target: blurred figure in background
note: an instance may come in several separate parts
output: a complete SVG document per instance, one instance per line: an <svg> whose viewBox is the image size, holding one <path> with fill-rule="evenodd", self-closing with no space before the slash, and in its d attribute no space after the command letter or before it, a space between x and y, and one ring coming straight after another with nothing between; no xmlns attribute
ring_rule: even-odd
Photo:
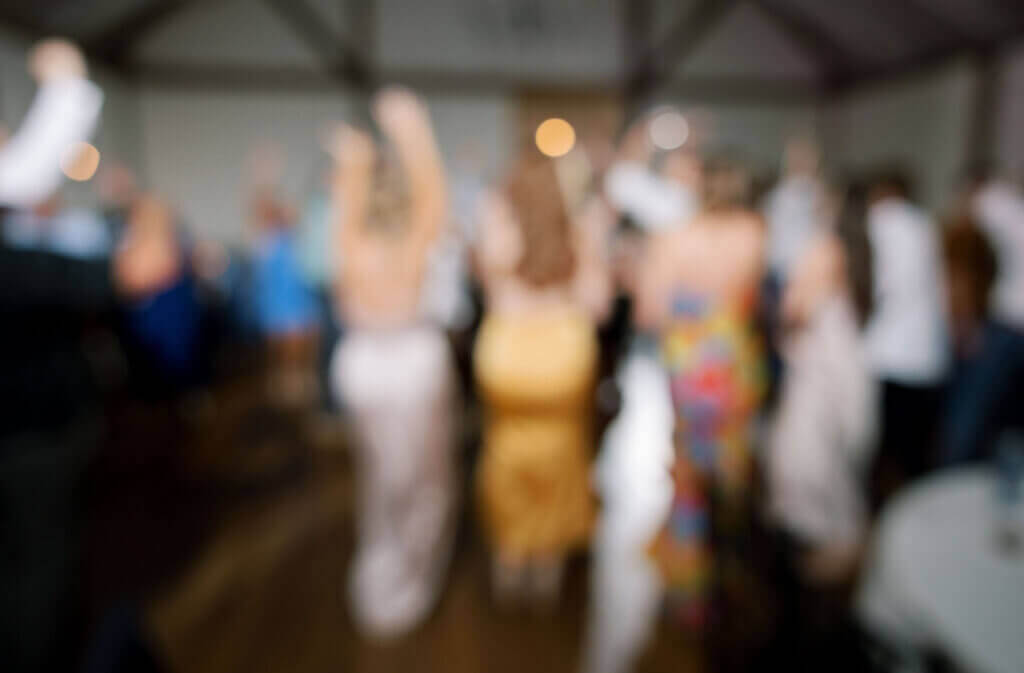
<svg viewBox="0 0 1024 673"><path fill-rule="evenodd" d="M465 148L460 165L450 188L450 215L439 232L430 250L428 275L423 289L422 306L424 317L456 333L466 330L473 321L475 312L469 286L468 250L474 244L476 205L484 187L477 173L483 168L474 157L472 148Z"/></svg>
<svg viewBox="0 0 1024 673"><path fill-rule="evenodd" d="M181 392L185 387L199 382L203 367L201 356L203 333L203 313L189 248L183 240L172 211L168 205L155 196L139 194L132 200L119 245L147 250L153 256L159 254L167 258L161 262L176 269L174 275L161 291L133 302L125 312L124 320L126 325L125 344L128 349L132 375L136 381L138 393L159 395Z"/></svg>
<svg viewBox="0 0 1024 673"><path fill-rule="evenodd" d="M45 201L53 195L63 180L61 162L66 159L70 148L90 137L98 121L103 99L101 90L87 79L86 61L76 46L63 40L51 39L38 43L28 55L28 70L39 86L26 117L13 136L7 138L0 149L0 204L29 209Z"/></svg>
<svg viewBox="0 0 1024 673"><path fill-rule="evenodd" d="M316 349L318 312L314 294L304 279L299 266L292 212L275 194L273 177L258 179L253 200L253 214L255 230L252 287L257 325L267 340L269 351L268 394L286 406L300 406L314 398L316 387L313 371ZM257 172L271 174L275 169L257 166Z"/></svg>
<svg viewBox="0 0 1024 673"><path fill-rule="evenodd" d="M698 210L700 198L700 160L688 145L684 144L663 156L662 171L658 172L650 165L656 148L651 139L651 125L657 115L666 111L656 111L645 115L630 127L623 139L617 156L605 175L604 190L611 205L643 231L652 232L665 228L671 228L688 219Z"/></svg>
<svg viewBox="0 0 1024 673"><path fill-rule="evenodd" d="M783 380L785 359L781 352L785 329L782 303L788 279L811 245L818 241L825 228L826 208L826 188L820 172L820 151L810 137L798 136L788 141L785 147L781 178L764 200L763 209L768 227L768 237L766 250L767 270L762 299L762 314L767 342L770 374L768 404L772 406Z"/></svg>
<svg viewBox="0 0 1024 673"><path fill-rule="evenodd" d="M367 632L381 637L402 634L417 625L434 605L440 590L454 535L457 485L453 453L453 421L456 386L450 350L442 330L421 320L420 304L429 251L446 219L446 199L444 174L427 109L410 91L387 88L374 99L373 115L390 145L379 158L370 139L360 131L344 126L335 141L337 168L333 190L337 199L334 244L343 250L346 262L336 272L336 303L348 330L336 349L332 365L332 385L354 425L358 471L358 546L351 570L349 587L354 620Z"/></svg>
<svg viewBox="0 0 1024 673"><path fill-rule="evenodd" d="M108 256L115 240L111 235L102 216L85 208L66 208L59 192L32 208L11 211L2 221L4 238L11 247L51 251L66 256L87 259Z"/></svg>
<svg viewBox="0 0 1024 673"><path fill-rule="evenodd" d="M948 465L990 456L1000 433L1010 426L1024 427L1024 417L1019 400L1024 392L1024 196L1012 183L991 177L988 170L978 170L969 179L967 213L950 229L947 245L953 315L958 331L960 365L953 386L946 418L942 461Z"/></svg>
<svg viewBox="0 0 1024 673"><path fill-rule="evenodd" d="M874 263L874 307L866 329L867 346L872 369L881 383L881 409L879 450L875 466L873 504L877 505L899 485L922 474L930 464L935 443L940 399L949 361L945 286L938 232L935 224L925 212L911 202L909 182L900 172L890 171L877 175L869 189L868 230Z"/></svg>
<svg viewBox="0 0 1024 673"><path fill-rule="evenodd" d="M70 670L74 658L78 593L81 477L100 436L97 382L83 343L83 327L109 317L120 300L146 295L167 285L175 272L163 250L133 246L119 247L114 257L68 255L62 251L15 248L0 242L0 333L2 419L0 423L0 517L0 556L3 560L0 648L6 671ZM30 55L30 67L41 88L25 123L0 151L0 200L9 205L33 207L50 197L60 181L60 158L71 143L89 136L103 96L85 77L85 64L78 49L65 42L44 42Z"/></svg>
<svg viewBox="0 0 1024 673"><path fill-rule="evenodd" d="M92 367L82 343L84 326L113 311L121 300L133 300L160 290L172 282L176 270L166 250L131 245L122 247L113 259L80 260L49 252L14 250L0 243L0 353L3 357L0 390L3 412L0 424L0 488L4 504L0 538L4 568L0 575L4 605L0 611L2 646L6 670L23 671L50 670L51 664L66 671L75 653L78 563L81 478L99 440L98 391Z"/></svg>
<svg viewBox="0 0 1024 673"><path fill-rule="evenodd" d="M752 467L750 427L763 384L761 353L752 328L763 261L763 222L745 207L750 182L742 170L728 161L708 163L704 183L704 210L686 226L650 239L639 280L637 320L641 328L655 330L660 335L663 363L667 370L675 417L673 478L674 494L668 519L651 545L651 553L664 578L672 617L698 632L707 626L715 571L713 553L723 554L739 533L744 502ZM711 551L712 524L723 548Z"/></svg>
<svg viewBox="0 0 1024 673"><path fill-rule="evenodd" d="M667 379L659 359L656 335L642 331L627 335L627 353L615 376L622 396L622 406L605 433L593 475L603 505L594 538L590 606L584 670L592 673L629 670L651 635L662 599L662 581L645 550L667 515L672 493L671 477L673 412ZM647 163L634 163L641 157L648 157L654 149L649 137L651 115L645 115L627 132L618 159L604 181L607 198L640 225L636 233L623 232L619 240L621 253L616 269L622 289L633 295L639 290L634 282L643 261L642 252L648 237L683 226L698 213L699 165L681 182L664 185L667 195L661 198L671 206L658 206L659 200L645 183L662 184L666 179L648 172ZM673 152L677 160L697 160L686 149ZM650 214L631 206L651 207Z"/></svg>
<svg viewBox="0 0 1024 673"><path fill-rule="evenodd" d="M486 408L483 452L476 476L481 514L492 546L493 590L498 601L526 600L549 605L558 597L567 554L588 542L595 509L589 481L589 461L592 450L592 407L598 352L594 323L607 313L609 282L605 252L611 218L600 199L575 194L565 178L571 164L560 167L530 150L513 168L501 192L483 202L477 264L485 291L485 315L474 350L475 377Z"/></svg>
<svg viewBox="0 0 1024 673"><path fill-rule="evenodd" d="M782 347L786 373L768 445L767 464L770 516L794 542L799 578L812 585L836 586L851 580L868 531L866 479L876 429L877 403L876 388L861 331L871 311L872 293L871 250L867 232L867 210L865 189L856 185L849 188L834 226L815 233L790 267L781 309L785 329Z"/></svg>
<svg viewBox="0 0 1024 673"><path fill-rule="evenodd" d="M813 141L805 137L797 137L787 142L783 163L783 174L766 199L765 214L768 226L767 260L768 270L780 289L811 243L818 241L824 227L826 200L826 190L820 175L820 153Z"/></svg>
<svg viewBox="0 0 1024 673"><path fill-rule="evenodd" d="M125 290L142 289L149 283L137 261L124 257L113 267L108 258L79 259L48 250L14 247L6 235L0 243L0 410L0 583L0 655L6 671L68 670L74 661L79 603L78 573L80 512L78 495L82 474L98 440L98 422L93 409L97 397L89 363L81 342L84 321L115 306L118 279ZM16 133L0 146L0 206L32 209L52 197L62 180L60 162L70 143L90 137L102 105L103 93L86 78L86 65L79 49L63 41L43 41L29 53L29 70L40 87L28 114Z"/></svg>
<svg viewBox="0 0 1024 673"><path fill-rule="evenodd" d="M342 332L342 326L334 307L332 288L336 265L342 265L341 250L332 245L332 227L343 226L335 211L336 205L332 203L331 186L333 166L320 166L318 161L314 186L305 203L296 233L299 266L304 280L313 293L318 306L319 325L317 365L321 402L329 408L334 401L330 393L330 360Z"/></svg>

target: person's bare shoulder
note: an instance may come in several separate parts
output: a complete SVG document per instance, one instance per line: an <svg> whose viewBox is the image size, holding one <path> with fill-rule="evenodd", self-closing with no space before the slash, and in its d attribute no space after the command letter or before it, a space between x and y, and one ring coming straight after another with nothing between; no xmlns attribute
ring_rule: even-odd
<svg viewBox="0 0 1024 673"><path fill-rule="evenodd" d="M764 244L766 228L765 222L759 214L749 211L740 211L731 216L733 228L736 233L738 241L744 249L755 255L760 255Z"/></svg>

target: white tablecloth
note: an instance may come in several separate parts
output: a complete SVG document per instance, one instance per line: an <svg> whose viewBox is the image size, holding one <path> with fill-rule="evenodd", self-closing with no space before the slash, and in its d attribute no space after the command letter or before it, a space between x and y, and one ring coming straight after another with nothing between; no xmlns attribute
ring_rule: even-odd
<svg viewBox="0 0 1024 673"><path fill-rule="evenodd" d="M949 470L909 488L887 507L879 522L874 545L857 597L857 613L867 628L903 652L911 653L936 646L964 670L979 673L1024 673L1024 554L1007 555L995 545L996 515L993 472L983 468Z"/></svg>

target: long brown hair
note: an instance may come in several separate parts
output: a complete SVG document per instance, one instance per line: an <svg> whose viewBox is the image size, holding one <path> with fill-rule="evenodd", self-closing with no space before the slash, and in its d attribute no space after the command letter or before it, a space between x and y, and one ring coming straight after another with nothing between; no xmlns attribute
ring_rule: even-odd
<svg viewBox="0 0 1024 673"><path fill-rule="evenodd" d="M572 277L576 262L572 239L572 227L553 162L534 154L520 160L507 179L504 188L504 195L517 221L522 239L522 255L517 270L519 276L529 284L541 287L563 282Z"/></svg>
<svg viewBox="0 0 1024 673"><path fill-rule="evenodd" d="M863 328L874 309L874 258L868 233L867 224L867 188L859 182L852 182L846 189L838 219L836 233L842 247L844 255L846 278L858 321Z"/></svg>
<svg viewBox="0 0 1024 673"><path fill-rule="evenodd" d="M752 183L750 175L739 160L728 154L723 153L710 158L705 164L704 170L702 199L704 211L718 212L751 207Z"/></svg>

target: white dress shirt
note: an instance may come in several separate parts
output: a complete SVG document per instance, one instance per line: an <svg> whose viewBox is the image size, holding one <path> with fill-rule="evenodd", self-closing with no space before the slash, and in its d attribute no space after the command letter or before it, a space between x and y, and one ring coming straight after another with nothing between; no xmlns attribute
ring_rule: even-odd
<svg viewBox="0 0 1024 673"><path fill-rule="evenodd" d="M876 375L883 379L908 385L934 385L945 375L948 362L948 335L945 285L936 226L923 211L903 199L889 198L873 204L868 210L868 231L874 260L874 309L866 331L869 359Z"/></svg>
<svg viewBox="0 0 1024 673"><path fill-rule="evenodd" d="M991 182L983 187L975 197L973 209L979 225L990 239L998 260L998 274L990 297L994 316L1012 326L1024 330L1024 195L1012 185L1002 182Z"/></svg>
<svg viewBox="0 0 1024 673"><path fill-rule="evenodd" d="M88 140L95 128L103 102L103 92L93 83L83 78L66 78L43 84L39 89L24 120L16 132L0 149L0 204L27 209L44 201L56 191L62 180L60 160L74 142Z"/></svg>
<svg viewBox="0 0 1024 673"><path fill-rule="evenodd" d="M697 195L681 183L659 176L642 163L631 161L621 161L614 164L607 172L604 183L605 193L611 204L618 210L634 219L641 228L647 231L659 231L685 222L695 216L699 207Z"/></svg>

